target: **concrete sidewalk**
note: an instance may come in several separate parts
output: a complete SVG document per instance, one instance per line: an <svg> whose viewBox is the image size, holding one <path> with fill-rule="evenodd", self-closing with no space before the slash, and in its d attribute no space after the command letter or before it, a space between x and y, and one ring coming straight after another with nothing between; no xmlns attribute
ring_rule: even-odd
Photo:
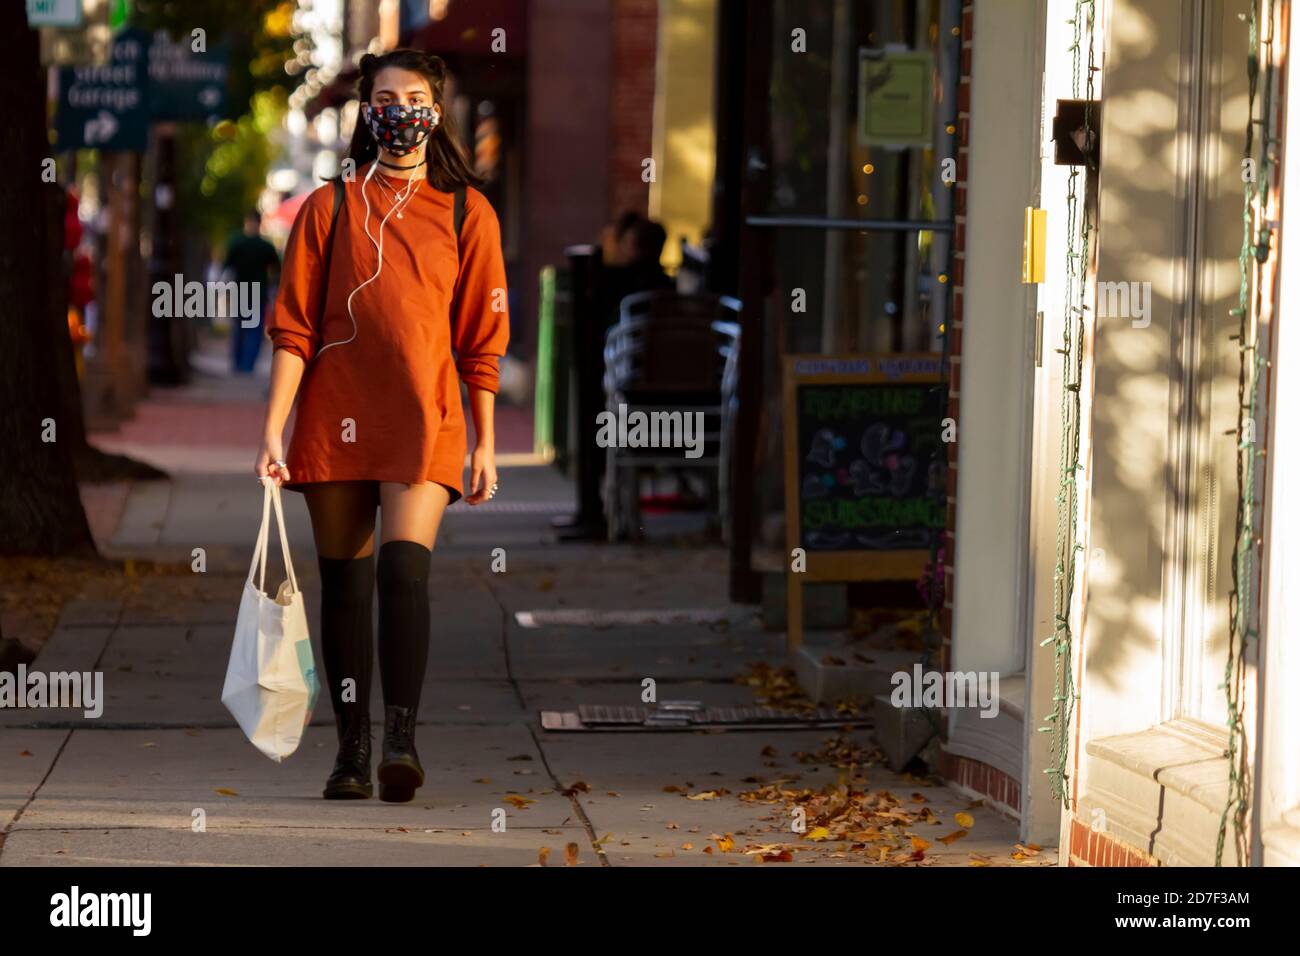
<svg viewBox="0 0 1300 956"><path fill-rule="evenodd" d="M908 848L912 833L927 843L921 865L1034 865L1053 862L1044 854L1013 862L1015 827L987 808L974 808L968 835L945 846L938 838L959 830L954 816L971 802L946 788L870 766L842 766L846 744L870 747L869 731L857 731L827 749L833 730L557 734L541 730L538 712L588 704L639 705L643 678L656 680L659 700L689 698L712 704L752 705L753 690L734 681L755 661L782 662L784 636L762 630L753 609L727 605L725 552L719 547L556 545L547 520L570 507L572 490L552 468L505 469L501 497L488 508L449 510L435 555L431 596L434 630L417 741L429 780L412 804L322 801L319 792L335 755L332 717L323 698L299 752L277 765L250 746L219 701L236 609L260 513L260 488L246 475L185 475L128 489L111 542L112 553L190 564L194 548L204 548L207 572L149 578L138 597L121 601L73 601L33 668L104 672L106 705L98 720L64 710L0 710L0 865L245 864L358 865L530 865L549 847L549 865L564 865L566 845L575 845L578 865L754 865L747 847L790 848L793 865L860 865L878 859L878 850L791 833L789 808L756 792L766 783L808 792L842 783L875 793L886 790L928 821L896 827L895 841ZM314 634L318 635L318 581L301 496L288 495L290 539ZM601 624L601 612L714 608L697 623ZM517 614L558 609L593 611L591 626L525 626ZM491 571L494 548L505 548L507 570ZM383 714L376 667L374 717ZM735 838L727 853L713 835Z"/></svg>

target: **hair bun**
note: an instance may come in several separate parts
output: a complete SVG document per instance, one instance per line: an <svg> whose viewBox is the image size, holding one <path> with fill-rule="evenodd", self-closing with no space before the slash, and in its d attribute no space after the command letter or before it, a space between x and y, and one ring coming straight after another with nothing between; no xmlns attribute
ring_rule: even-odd
<svg viewBox="0 0 1300 956"><path fill-rule="evenodd" d="M358 65L362 73L367 75L372 72L379 58L375 55L371 53L366 53L361 57Z"/></svg>

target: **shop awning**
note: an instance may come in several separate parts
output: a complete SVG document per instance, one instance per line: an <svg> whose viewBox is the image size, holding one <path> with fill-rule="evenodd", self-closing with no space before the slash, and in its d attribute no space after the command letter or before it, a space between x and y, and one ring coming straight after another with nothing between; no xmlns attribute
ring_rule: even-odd
<svg viewBox="0 0 1300 956"><path fill-rule="evenodd" d="M514 0L449 0L444 17L403 32L400 45L426 51L446 58L453 73L468 68L473 60L518 60L524 56L528 31L526 5ZM354 96L360 72L355 66L349 66L310 100L303 109L309 120L327 108L339 108ZM493 52L494 32L498 29L504 30L505 50Z"/></svg>

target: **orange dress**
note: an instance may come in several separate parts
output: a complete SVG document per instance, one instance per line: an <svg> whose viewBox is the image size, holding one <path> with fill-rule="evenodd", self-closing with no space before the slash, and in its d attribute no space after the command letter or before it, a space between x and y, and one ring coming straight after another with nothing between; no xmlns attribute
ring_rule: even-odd
<svg viewBox="0 0 1300 956"><path fill-rule="evenodd" d="M286 246L279 294L267 328L276 349L289 349L308 363L297 397L297 414L286 457L291 490L313 482L365 480L415 484L433 480L449 488L452 502L460 499L467 441L459 384L498 391L498 363L508 344L507 288L498 221L492 206L480 192L468 187L459 245L454 231L453 194L440 192L426 180L383 228L383 265L379 277L351 297L356 336L343 345L354 333L347 307L348 296L374 274L379 257L363 228L366 214L362 188L370 202L369 234L379 239L379 222L392 206L391 193L402 185L398 180L364 184L367 164L346 187L337 225L323 312L321 306L323 260L332 211L333 186L327 183L313 192L298 213Z"/></svg>

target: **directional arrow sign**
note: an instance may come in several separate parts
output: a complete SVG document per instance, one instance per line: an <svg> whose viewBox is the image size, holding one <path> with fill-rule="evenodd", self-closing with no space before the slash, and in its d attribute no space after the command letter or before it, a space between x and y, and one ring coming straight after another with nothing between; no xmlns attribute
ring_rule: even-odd
<svg viewBox="0 0 1300 956"><path fill-rule="evenodd" d="M224 46L215 46L204 52L194 52L188 38L180 42L172 41L164 30L153 35L149 56L151 114L154 119L169 121L203 121L222 115L228 72L228 52Z"/></svg>
<svg viewBox="0 0 1300 956"><path fill-rule="evenodd" d="M106 110L101 110L97 117L86 121L84 128L84 140L87 147L92 147L111 142L120 125L113 114Z"/></svg>
<svg viewBox="0 0 1300 956"><path fill-rule="evenodd" d="M60 95L56 125L58 149L95 148L113 151L144 151L147 141L148 111L139 69L131 64L117 66L98 67L90 66L66 67L59 70Z"/></svg>
<svg viewBox="0 0 1300 956"><path fill-rule="evenodd" d="M109 64L105 66L82 66L64 67L59 70L59 97L56 123L57 149L94 148L109 151L142 151L146 148L148 127L147 74L148 36L127 31L115 38Z"/></svg>
<svg viewBox="0 0 1300 956"><path fill-rule="evenodd" d="M109 65L63 67L59 72L60 95L56 123L57 149L96 148L111 151L144 151L150 121L207 121L223 114L228 73L228 51L221 45L201 53L192 51L189 41L173 42L164 31L154 34L138 29L121 29L114 37Z"/></svg>

